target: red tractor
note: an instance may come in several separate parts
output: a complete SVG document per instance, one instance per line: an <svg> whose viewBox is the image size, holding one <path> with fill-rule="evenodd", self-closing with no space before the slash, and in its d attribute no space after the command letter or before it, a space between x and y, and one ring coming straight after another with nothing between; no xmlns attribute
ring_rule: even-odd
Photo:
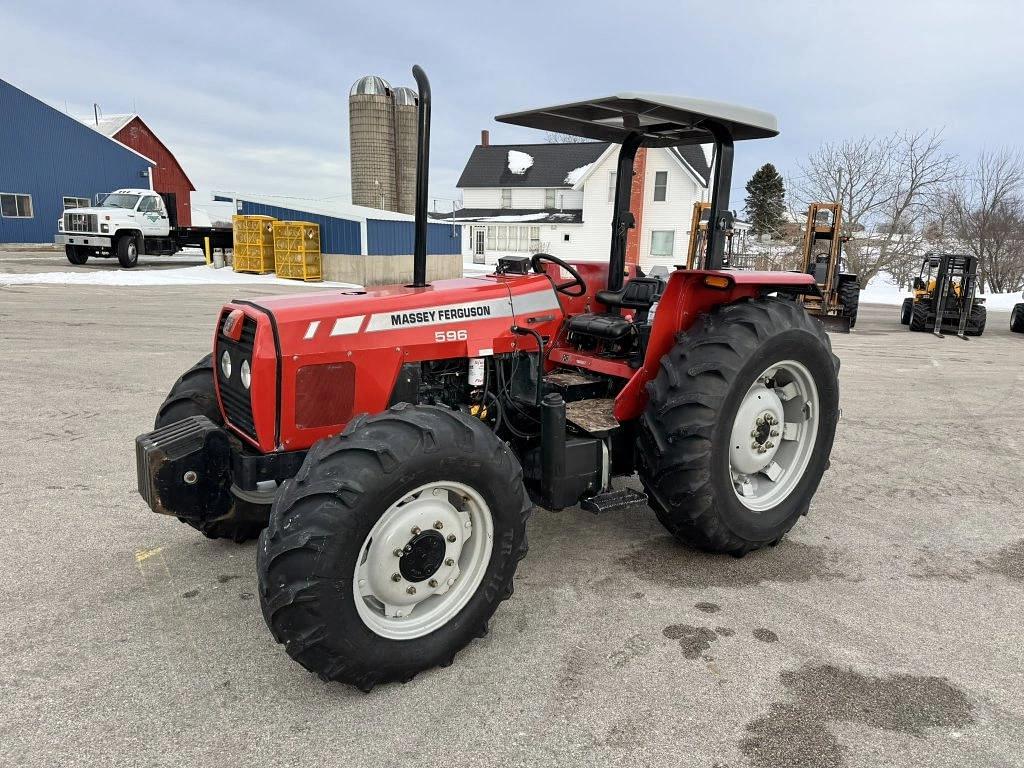
<svg viewBox="0 0 1024 768"><path fill-rule="evenodd" d="M671 534L694 547L738 556L779 541L807 510L828 463L839 414L838 360L821 325L797 303L772 294L818 294L813 275L722 270L724 234L731 228L729 201L734 141L775 136L777 120L764 112L700 100L634 92L500 116L507 123L620 144L609 262L569 264L547 254L501 259L493 275L426 282L426 250L430 88L422 69L414 68L420 96L414 279L412 285L231 301L216 319L212 353L178 379L157 415L155 430L136 439L139 490L153 511L177 517L210 537L259 538L257 560L260 605L272 633L293 659L320 676L369 689L379 682L406 681L425 668L447 665L472 638L483 635L498 603L511 595L516 567L527 551L527 520L534 504L553 510L579 505L594 512L649 505ZM631 183L637 149L709 142L715 146L714 188L702 269L678 269L663 281L625 262ZM614 481L637 474L645 492Z"/></svg>

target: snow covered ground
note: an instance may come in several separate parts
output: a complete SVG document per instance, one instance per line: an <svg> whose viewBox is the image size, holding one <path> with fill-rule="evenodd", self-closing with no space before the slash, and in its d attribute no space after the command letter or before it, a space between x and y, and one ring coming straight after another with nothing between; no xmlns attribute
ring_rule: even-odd
<svg viewBox="0 0 1024 768"><path fill-rule="evenodd" d="M898 287L892 280L890 276L883 273L873 279L867 289L862 291L860 299L861 303L900 305L911 293ZM987 309L1010 311L1015 304L1024 302L1020 292L999 294L979 294L979 299L984 297Z"/></svg>
<svg viewBox="0 0 1024 768"><path fill-rule="evenodd" d="M150 270L139 269L68 272L50 272L26 274L0 274L0 286L39 284L64 285L140 286L237 285L283 285L296 287L357 289L361 286L346 283L334 282L304 283L300 281L282 279L272 275L261 275L238 273L229 268L215 269L204 265L176 269Z"/></svg>

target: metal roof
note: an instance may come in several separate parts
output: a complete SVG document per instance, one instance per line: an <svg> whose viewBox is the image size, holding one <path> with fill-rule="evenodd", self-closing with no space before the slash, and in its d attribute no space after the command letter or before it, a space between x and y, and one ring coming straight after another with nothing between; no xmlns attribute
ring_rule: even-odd
<svg viewBox="0 0 1024 768"><path fill-rule="evenodd" d="M418 101L418 94L414 89L402 86L393 89L392 93L395 104L399 106L416 106Z"/></svg>
<svg viewBox="0 0 1024 768"><path fill-rule="evenodd" d="M611 96L496 116L497 121L597 140L620 143L632 133L641 132L644 136L643 146L673 146L708 143L714 140L707 126L709 119L721 124L730 131L734 140L741 140L773 137L779 133L776 118L767 112L714 101L640 92L622 92Z"/></svg>
<svg viewBox="0 0 1024 768"><path fill-rule="evenodd" d="M350 89L350 95L386 95L391 89L389 83L381 77L373 75L368 75L357 80Z"/></svg>

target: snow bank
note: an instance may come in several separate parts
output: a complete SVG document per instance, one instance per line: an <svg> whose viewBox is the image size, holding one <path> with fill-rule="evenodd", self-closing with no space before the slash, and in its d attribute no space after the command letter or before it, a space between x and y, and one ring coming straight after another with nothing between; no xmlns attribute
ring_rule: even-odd
<svg viewBox="0 0 1024 768"><path fill-rule="evenodd" d="M590 163L577 168L569 172L564 179L564 183L574 186L584 177L594 164L595 163Z"/></svg>
<svg viewBox="0 0 1024 768"><path fill-rule="evenodd" d="M530 155L526 153L514 150L508 152L507 164L510 172L516 175L523 175L534 163L534 158Z"/></svg>
<svg viewBox="0 0 1024 768"><path fill-rule="evenodd" d="M361 288L357 285L335 282L305 283L299 281L282 279L272 275L261 275L238 273L228 268L216 270L205 265L185 268L158 270L135 269L129 270L109 270L82 272L54 272L27 274L0 274L0 286L39 284L62 285L137 286L249 285L273 286L278 285L352 289Z"/></svg>
<svg viewBox="0 0 1024 768"><path fill-rule="evenodd" d="M904 299L910 297L911 293L898 287L888 274L882 273L873 279L867 288L861 292L860 303L900 305ZM1023 301L1020 293L1004 293L1000 294L978 294L978 298L984 298L987 309L999 311L1010 311L1014 305Z"/></svg>

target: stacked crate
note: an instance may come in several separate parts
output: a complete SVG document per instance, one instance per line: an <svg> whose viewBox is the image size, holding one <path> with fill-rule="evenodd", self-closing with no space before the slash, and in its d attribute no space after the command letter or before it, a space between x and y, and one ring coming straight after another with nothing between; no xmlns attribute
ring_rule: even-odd
<svg viewBox="0 0 1024 768"><path fill-rule="evenodd" d="M322 262L319 227L316 223L298 221L273 221L273 246L275 262L274 266L278 277L311 281L322 281Z"/></svg>
<svg viewBox="0 0 1024 768"><path fill-rule="evenodd" d="M274 233L274 217L262 215L234 215L232 219L233 227L233 271L260 274L272 273L275 268Z"/></svg>

